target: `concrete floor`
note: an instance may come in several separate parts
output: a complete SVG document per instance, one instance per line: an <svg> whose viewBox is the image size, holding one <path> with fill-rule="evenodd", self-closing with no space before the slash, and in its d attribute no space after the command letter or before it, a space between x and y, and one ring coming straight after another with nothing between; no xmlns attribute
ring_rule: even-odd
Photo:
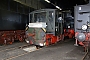
<svg viewBox="0 0 90 60"><path fill-rule="evenodd" d="M42 47L44 48L31 52L27 52L22 49L16 49L4 51L0 52L0 60L82 60L82 58L84 55L83 48L81 47L75 47L74 45L74 41L72 40L69 41L69 39L67 42L61 43L62 42L46 47ZM5 47L0 47L0 48L4 48Z"/></svg>

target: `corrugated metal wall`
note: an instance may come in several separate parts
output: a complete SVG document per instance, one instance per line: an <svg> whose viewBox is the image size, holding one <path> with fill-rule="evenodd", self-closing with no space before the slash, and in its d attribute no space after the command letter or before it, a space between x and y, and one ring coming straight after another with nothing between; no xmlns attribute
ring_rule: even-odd
<svg viewBox="0 0 90 60"><path fill-rule="evenodd" d="M39 1L41 0L13 0L15 1L25 5L31 7L35 9L39 9L44 8L46 7Z"/></svg>
<svg viewBox="0 0 90 60"><path fill-rule="evenodd" d="M35 10L40 8L44 6L41 4L40 3L38 0L19 0L21 1L25 3L26 3L26 5L19 2L13 1L15 0L2 0L0 3L0 30L21 30L25 29L26 24L30 23L29 22L29 20L28 13ZM28 3L29 5L30 6L27 5Z"/></svg>
<svg viewBox="0 0 90 60"><path fill-rule="evenodd" d="M29 19L28 14L32 9L32 11L35 10L29 7L16 2L12 0L2 0L0 3L0 30L24 30L27 23L28 24L29 23L28 20L29 22L28 17ZM31 10L30 11L30 9L31 9Z"/></svg>
<svg viewBox="0 0 90 60"><path fill-rule="evenodd" d="M2 0L0 3L0 9L2 9L12 11L24 14L28 14L30 12L34 10L35 9L28 6L26 6L20 3L16 2L12 0Z"/></svg>
<svg viewBox="0 0 90 60"><path fill-rule="evenodd" d="M28 15L23 14L19 13L11 12L12 11L2 10L0 8L0 30L25 30L26 23L27 25L28 23Z"/></svg>

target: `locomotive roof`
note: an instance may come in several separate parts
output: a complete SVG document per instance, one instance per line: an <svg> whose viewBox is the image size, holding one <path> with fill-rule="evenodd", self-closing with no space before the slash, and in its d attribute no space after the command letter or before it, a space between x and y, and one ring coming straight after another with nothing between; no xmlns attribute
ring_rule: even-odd
<svg viewBox="0 0 90 60"><path fill-rule="evenodd" d="M40 9L38 10L33 11L29 14L36 13L48 11L54 11L58 9Z"/></svg>

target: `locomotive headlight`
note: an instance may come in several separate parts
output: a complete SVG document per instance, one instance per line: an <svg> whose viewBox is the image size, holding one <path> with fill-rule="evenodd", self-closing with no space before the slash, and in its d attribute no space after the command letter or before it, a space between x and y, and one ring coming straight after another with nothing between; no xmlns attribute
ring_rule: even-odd
<svg viewBox="0 0 90 60"><path fill-rule="evenodd" d="M40 46L44 46L44 44L43 43L39 43Z"/></svg>
<svg viewBox="0 0 90 60"><path fill-rule="evenodd" d="M82 30L86 30L87 29L87 25L82 25Z"/></svg>
<svg viewBox="0 0 90 60"><path fill-rule="evenodd" d="M84 33L78 33L76 37L78 40L79 41L81 42L84 41L86 37Z"/></svg>
<svg viewBox="0 0 90 60"><path fill-rule="evenodd" d="M70 28L70 26L67 27Z"/></svg>

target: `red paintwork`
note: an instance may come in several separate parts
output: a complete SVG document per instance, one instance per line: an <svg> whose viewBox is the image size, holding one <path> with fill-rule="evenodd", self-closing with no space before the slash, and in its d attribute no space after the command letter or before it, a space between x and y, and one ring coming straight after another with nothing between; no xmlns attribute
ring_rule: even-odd
<svg viewBox="0 0 90 60"><path fill-rule="evenodd" d="M0 44L11 44L16 40L22 41L26 38L25 35L25 31L23 30L17 30L13 31L0 31Z"/></svg>
<svg viewBox="0 0 90 60"><path fill-rule="evenodd" d="M51 41L53 34L46 34L46 46L50 45L51 43Z"/></svg>
<svg viewBox="0 0 90 60"><path fill-rule="evenodd" d="M51 43L53 44L57 42L57 36L52 36Z"/></svg>
<svg viewBox="0 0 90 60"><path fill-rule="evenodd" d="M67 29L67 32L66 29L64 29L64 37L68 36L69 38L73 38L75 34L74 29Z"/></svg>
<svg viewBox="0 0 90 60"><path fill-rule="evenodd" d="M51 44L53 44L57 42L57 36L55 36L52 34L46 34L46 44L47 46Z"/></svg>
<svg viewBox="0 0 90 60"><path fill-rule="evenodd" d="M75 38L77 36L79 32L75 32Z"/></svg>
<svg viewBox="0 0 90 60"><path fill-rule="evenodd" d="M88 47L90 43L90 33L84 33L86 38L85 37L85 41L81 42L77 41L76 43L81 45L82 46L86 49L86 47ZM76 32L75 34L75 38L77 36L79 32ZM77 40L77 39L76 38L76 40Z"/></svg>
<svg viewBox="0 0 90 60"><path fill-rule="evenodd" d="M48 34L50 33L46 34L46 46L51 45L49 44L54 44L58 42L63 39L63 35L57 36L52 35L54 34Z"/></svg>

